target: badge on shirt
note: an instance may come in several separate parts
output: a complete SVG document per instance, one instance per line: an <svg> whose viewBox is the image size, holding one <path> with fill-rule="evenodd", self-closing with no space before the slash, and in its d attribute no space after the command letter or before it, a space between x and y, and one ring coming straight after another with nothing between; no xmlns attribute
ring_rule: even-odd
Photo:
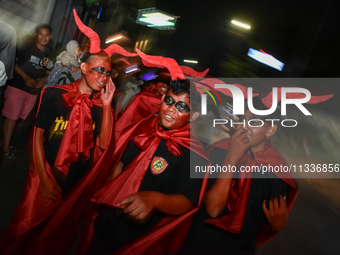
<svg viewBox="0 0 340 255"><path fill-rule="evenodd" d="M151 170L153 174L159 174L161 173L167 168L168 164L166 160L164 158L155 156L152 161L151 166Z"/></svg>

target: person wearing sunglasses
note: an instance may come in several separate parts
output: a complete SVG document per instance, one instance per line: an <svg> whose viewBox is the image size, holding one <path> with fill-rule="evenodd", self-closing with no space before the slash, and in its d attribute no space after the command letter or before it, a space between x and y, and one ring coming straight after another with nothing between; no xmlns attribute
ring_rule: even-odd
<svg viewBox="0 0 340 255"><path fill-rule="evenodd" d="M81 64L82 78L73 83L48 87L43 90L41 97L34 130L33 159L34 163L31 167L24 194L21 199L11 225L16 232L15 236L20 236L56 212L64 200L72 194L71 189L78 184L81 179L95 163L104 151L108 148L112 131L113 118L112 103L115 87L110 77L111 65L111 58L104 51L91 55L85 62Z"/></svg>
<svg viewBox="0 0 340 255"><path fill-rule="evenodd" d="M203 147L196 141L190 138L190 130L191 124L199 115L199 109L194 102L200 100L200 96L195 88L190 89L190 84L188 80L171 80L168 91L163 96L158 115L142 121L131 128L124 131L117 143L117 150L113 156L117 161L113 165L114 170L110 181L92 197L92 201L104 206L100 207L99 215L94 222L95 234L89 249L89 254L108 254L118 249L127 253L132 249L138 255L141 247L131 245L136 238L156 237L152 240L158 240L158 230L162 232L163 238L165 231L155 227L159 222L167 220L166 216L171 216L174 225L178 224L197 208L202 180L190 178L190 158L198 164L205 165L208 161L204 157ZM164 254L166 247L163 242L159 240L152 246L149 254ZM101 167L107 167L106 161ZM144 243L151 245L148 241Z"/></svg>
<svg viewBox="0 0 340 255"><path fill-rule="evenodd" d="M169 72L165 68L157 77L155 83L147 87L133 97L125 108L117 115L117 119L115 127L115 136L116 140L119 139L120 135L124 129L128 128L133 125L137 124L141 120L151 117L159 112L160 106L162 100L162 96L167 92L171 80Z"/></svg>

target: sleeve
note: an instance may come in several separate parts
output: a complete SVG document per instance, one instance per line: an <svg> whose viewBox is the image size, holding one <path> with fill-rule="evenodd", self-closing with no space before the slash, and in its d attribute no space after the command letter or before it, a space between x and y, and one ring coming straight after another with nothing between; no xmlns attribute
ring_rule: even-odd
<svg viewBox="0 0 340 255"><path fill-rule="evenodd" d="M51 113L50 104L51 106L51 100L53 100L50 95L50 89L46 89L46 90L42 96L42 97L40 105L35 123L35 127L36 126L45 130L48 130L48 124L47 120L48 120Z"/></svg>
<svg viewBox="0 0 340 255"><path fill-rule="evenodd" d="M197 205L200 191L201 190L202 180L201 178L190 178L190 172L194 170L196 164L197 165L203 166L206 164L206 160L205 160L201 157L195 153L190 153L190 156L185 158L181 168L178 172L178 181L175 185L174 192L172 193L177 194L182 194L188 199L195 205ZM195 162L195 165L191 164L190 162ZM190 158L191 157L193 157L190 161Z"/></svg>

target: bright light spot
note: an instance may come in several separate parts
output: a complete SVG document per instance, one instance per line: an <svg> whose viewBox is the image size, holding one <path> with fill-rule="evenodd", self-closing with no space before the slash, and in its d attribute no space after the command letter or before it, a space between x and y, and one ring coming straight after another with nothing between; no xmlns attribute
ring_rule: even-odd
<svg viewBox="0 0 340 255"><path fill-rule="evenodd" d="M198 64L197 63L199 62L195 60L188 60L184 59L183 62L190 63Z"/></svg>
<svg viewBox="0 0 340 255"><path fill-rule="evenodd" d="M242 27L246 29L250 29L251 27L249 25L239 22L235 20L232 20L231 23L238 26Z"/></svg>
<svg viewBox="0 0 340 255"><path fill-rule="evenodd" d="M254 49L250 48L248 52L248 56L262 63L280 71L283 69L284 65L282 62L270 55L266 53L261 52Z"/></svg>
<svg viewBox="0 0 340 255"><path fill-rule="evenodd" d="M139 21L146 22L144 23L148 23L151 25L147 25L150 27L157 26L172 26L176 25L174 23L169 21L170 20L174 20L174 17L172 17L158 12L156 13L152 13L142 14L143 18L139 18Z"/></svg>
<svg viewBox="0 0 340 255"><path fill-rule="evenodd" d="M111 39L105 41L106 44L110 43L114 41L122 38L122 36L117 36L119 37L115 37Z"/></svg>

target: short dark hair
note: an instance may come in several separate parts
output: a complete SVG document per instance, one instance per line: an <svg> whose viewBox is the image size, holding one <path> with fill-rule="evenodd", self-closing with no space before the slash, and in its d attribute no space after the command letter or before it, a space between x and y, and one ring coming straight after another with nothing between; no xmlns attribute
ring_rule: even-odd
<svg viewBox="0 0 340 255"><path fill-rule="evenodd" d="M101 50L100 52L96 53L89 53L89 51L87 50L80 60L82 61L80 62L92 63L96 57L103 57L108 58L108 59L111 63L111 58L105 51Z"/></svg>
<svg viewBox="0 0 340 255"><path fill-rule="evenodd" d="M105 52L103 51L101 51L97 53L90 54L85 58L87 59L82 59L83 62L92 63L94 60L95 59L98 57L100 57L107 58L110 63L111 61L111 57ZM86 61L83 61L84 60Z"/></svg>
<svg viewBox="0 0 340 255"><path fill-rule="evenodd" d="M168 90L168 92L171 88L173 94L175 95L188 94L190 99L191 105L191 107L194 112L198 112L200 108L200 100L201 98L199 93L196 89L194 85L191 86L189 78L184 80L171 80L170 83Z"/></svg>
<svg viewBox="0 0 340 255"><path fill-rule="evenodd" d="M45 23L41 23L43 24L38 24L36 27L35 32L38 32L39 29L45 28L49 30L50 34L52 34L52 30L53 31L51 26Z"/></svg>

